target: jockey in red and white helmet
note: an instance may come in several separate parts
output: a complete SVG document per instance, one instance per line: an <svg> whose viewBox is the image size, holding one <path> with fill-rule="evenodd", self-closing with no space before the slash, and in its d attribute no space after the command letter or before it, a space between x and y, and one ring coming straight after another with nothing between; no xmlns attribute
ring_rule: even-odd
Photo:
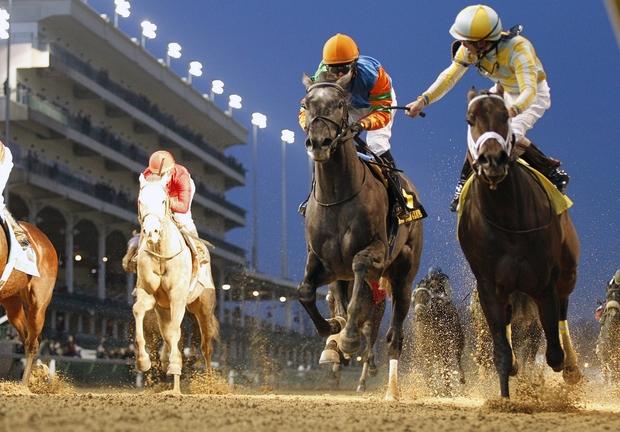
<svg viewBox="0 0 620 432"><path fill-rule="evenodd" d="M30 246L30 244L27 235L21 226L16 222L6 206L4 200L4 191L14 165L11 150L0 140L0 217L10 223L15 234L16 238L24 250Z"/></svg>

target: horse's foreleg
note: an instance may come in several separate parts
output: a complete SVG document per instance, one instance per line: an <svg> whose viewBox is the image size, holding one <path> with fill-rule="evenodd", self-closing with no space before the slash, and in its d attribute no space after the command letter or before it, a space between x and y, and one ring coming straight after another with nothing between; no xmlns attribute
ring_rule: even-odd
<svg viewBox="0 0 620 432"><path fill-rule="evenodd" d="M174 385L171 394L180 394L180 377L182 369L182 356L179 347L179 343L181 336L181 325L185 311L185 298L177 299L170 302L169 309L163 308L156 305L155 309L159 319L159 323L162 335L169 350L169 360L166 373L168 375L173 375L174 379ZM171 298L179 297L169 293Z"/></svg>
<svg viewBox="0 0 620 432"><path fill-rule="evenodd" d="M144 335L144 317L147 311L153 309L155 302L154 298L141 288L136 288L136 301L133 306L133 312L135 323L136 358L136 367L139 371L144 372L148 371L151 367L151 361L148 353L146 350L146 345Z"/></svg>
<svg viewBox="0 0 620 432"><path fill-rule="evenodd" d="M564 353L561 344L559 333L559 304L555 290L554 288L547 291L547 295L536 300L539 311L540 320L547 340L546 357L547 364L556 372L562 371L564 364Z"/></svg>
<svg viewBox="0 0 620 432"><path fill-rule="evenodd" d="M34 359L34 355L31 356L28 352L27 347L27 341L28 331L27 320L20 296L14 296L5 300L3 304L9 321L17 331L27 354L26 363L22 377L22 384L27 387Z"/></svg>
<svg viewBox="0 0 620 432"><path fill-rule="evenodd" d="M355 354L359 350L360 344L360 335L358 324L363 310L370 307L371 296L364 296L363 289L369 289L366 285L366 281L369 276L378 279L382 272L385 261L386 246L381 240L375 240L365 249L357 253L353 259L353 268L354 278L353 289L347 310L348 320L342 336L342 343L341 347L344 352L351 355Z"/></svg>
<svg viewBox="0 0 620 432"><path fill-rule="evenodd" d="M513 368L513 356L507 332L507 299L500 300L497 296L495 286L487 286L483 289L479 289L479 297L481 306L488 324L493 342L493 356L494 362L500 381L500 391L502 397L509 398L509 375Z"/></svg>
<svg viewBox="0 0 620 432"><path fill-rule="evenodd" d="M564 381L569 384L577 384L583 377L578 365L578 361L577 354L572 343L567 317L568 303L568 297L560 299L559 330L561 341L565 356L564 364L563 377Z"/></svg>
<svg viewBox="0 0 620 432"><path fill-rule="evenodd" d="M318 334L322 337L326 337L332 334L338 333L340 330L339 326L332 328L332 326L321 314L316 305L316 291L318 287L329 282L329 276L324 267L316 255L309 250L306 265L304 278L298 288L299 300L306 311L312 320L317 330Z"/></svg>

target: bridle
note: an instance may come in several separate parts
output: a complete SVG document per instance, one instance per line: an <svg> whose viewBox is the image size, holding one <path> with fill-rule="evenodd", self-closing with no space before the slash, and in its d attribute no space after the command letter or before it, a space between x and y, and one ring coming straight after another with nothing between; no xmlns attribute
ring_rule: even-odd
<svg viewBox="0 0 620 432"><path fill-rule="evenodd" d="M349 113L348 112L348 103L344 102L343 109L344 113L340 122L326 116L318 115L311 118L306 124L307 131L314 122L319 121L328 126L330 130L330 126L335 126L336 130L336 135L332 140L328 147L330 156L344 142L354 137L356 134L351 131L348 122ZM342 204L351 200L362 192L366 179L366 169L364 169L364 174L362 182L358 190L351 195L343 199L329 203L319 201L313 187L313 195L316 202L319 206L326 207L332 207ZM346 98L347 94L346 90L338 84L333 82L318 82L308 87L306 91L306 96L315 89L320 88L332 88L336 89L342 98Z"/></svg>
<svg viewBox="0 0 620 432"><path fill-rule="evenodd" d="M318 115L311 118L306 124L307 131L314 122L319 121L327 125L330 130L330 126L334 126L336 130L336 135L332 140L329 146L329 154L331 155L336 148L343 142L353 137L355 134L350 135L351 131L348 122L349 115L348 110L348 103L345 102L343 108L344 113L341 120L339 122L327 116ZM333 82L318 82L308 87L306 91L306 98L310 93L310 92L318 88L334 88L337 90L341 97L346 98L347 94L346 90L338 84Z"/></svg>
<svg viewBox="0 0 620 432"><path fill-rule="evenodd" d="M508 125L506 136L503 136L494 131L487 131L480 135L478 139L474 140L471 133L471 125L468 124L468 150L472 160L472 166L477 176L488 185L492 184L479 167L478 162L478 152L484 143L490 139L495 139L510 158L516 142L516 139L511 127L511 121L508 117ZM488 224L501 231L513 234L526 234L546 229L551 225L554 215L551 202L546 191L544 194L549 202L550 213L548 222L540 226L522 230L506 228L493 221L487 216L483 212L478 203L477 204L478 210ZM487 98L500 99L505 107L505 101L503 97L497 94L489 93L483 93L472 98L468 104L468 113L474 103ZM534 176L529 170L525 170L529 175Z"/></svg>
<svg viewBox="0 0 620 432"><path fill-rule="evenodd" d="M156 218L158 221L160 226L163 226L164 219L172 219L172 214L170 206L170 201L168 196L166 196L164 217L161 217L154 213L147 213L141 216L140 207L138 207L138 218L141 227L145 219L149 216ZM150 249L147 242L144 238L144 245L141 249L145 250L146 252L162 261L167 261L174 258L180 254L183 250L183 244L181 240L179 240L180 245L179 249L176 253L169 255L162 255L157 252ZM161 242L161 235L160 240Z"/></svg>

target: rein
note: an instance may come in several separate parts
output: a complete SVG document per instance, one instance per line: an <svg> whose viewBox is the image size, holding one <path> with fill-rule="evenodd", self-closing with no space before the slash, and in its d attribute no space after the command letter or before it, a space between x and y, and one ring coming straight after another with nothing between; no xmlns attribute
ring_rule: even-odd
<svg viewBox="0 0 620 432"><path fill-rule="evenodd" d="M146 245L141 249L152 255L160 260L167 261L172 259L179 255L183 250L183 244L181 238L179 238L179 249L176 253L166 256L152 250L148 248L148 243L145 238ZM140 226L146 218L151 214L159 220L161 226L162 218L152 213L148 213L143 216L140 213L138 208ZM170 207L169 200L166 200L166 216L171 220L170 213Z"/></svg>
<svg viewBox="0 0 620 432"><path fill-rule="evenodd" d="M316 196L316 190L317 189L313 188L313 196L318 205L325 207L331 207L336 206L342 204L351 200L360 194L366 181L367 174L367 170L368 169L364 168L364 174L362 182L358 190L350 196L344 199L337 201L329 203L325 203L318 200Z"/></svg>

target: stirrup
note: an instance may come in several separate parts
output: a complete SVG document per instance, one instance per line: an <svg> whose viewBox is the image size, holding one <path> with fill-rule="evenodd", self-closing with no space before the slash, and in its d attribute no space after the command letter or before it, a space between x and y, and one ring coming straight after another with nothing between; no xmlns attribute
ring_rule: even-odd
<svg viewBox="0 0 620 432"><path fill-rule="evenodd" d="M459 180L457 184L453 198L449 207L450 211L452 212L456 212L457 210L461 194L465 183Z"/></svg>
<svg viewBox="0 0 620 432"><path fill-rule="evenodd" d="M22 249L26 249L30 247L30 242L27 235L20 226L14 226L14 231L15 237L17 241L22 248Z"/></svg>
<svg viewBox="0 0 620 432"><path fill-rule="evenodd" d="M307 201L303 201L299 206L297 211L298 211L299 215L300 214L304 217L305 217L307 204Z"/></svg>
<svg viewBox="0 0 620 432"><path fill-rule="evenodd" d="M548 173L547 177L562 194L565 194L570 178L566 172L566 171L558 167L555 168Z"/></svg>

